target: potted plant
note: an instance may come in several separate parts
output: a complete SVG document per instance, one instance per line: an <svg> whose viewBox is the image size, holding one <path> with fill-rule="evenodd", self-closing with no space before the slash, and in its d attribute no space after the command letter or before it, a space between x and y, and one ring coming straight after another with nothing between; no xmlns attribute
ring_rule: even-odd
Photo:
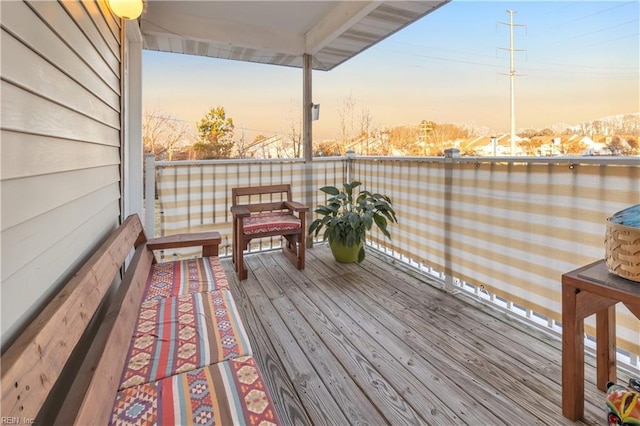
<svg viewBox="0 0 640 426"><path fill-rule="evenodd" d="M366 231L370 231L374 223L387 238L391 238L387 226L389 222L397 223L396 215L392 205L391 199L387 196L367 191L360 191L354 200L354 189L360 186L360 182L355 181L350 183L344 183L342 191L333 186L326 186L319 189L332 197L327 200L327 205L319 205L314 211L321 216L311 223L309 230L309 236L313 233L316 237L324 227L324 240L328 240L333 254L337 261L345 263L361 262L365 257L364 244Z"/></svg>

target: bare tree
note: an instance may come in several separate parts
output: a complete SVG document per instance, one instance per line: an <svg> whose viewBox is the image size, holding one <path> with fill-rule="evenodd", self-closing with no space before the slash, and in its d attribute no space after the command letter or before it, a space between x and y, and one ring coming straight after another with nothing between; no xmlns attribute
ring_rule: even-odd
<svg viewBox="0 0 640 426"><path fill-rule="evenodd" d="M157 160L172 160L174 150L179 142L183 141L187 135L187 123L177 119L170 115L161 111L155 110L150 112L146 110L143 115L143 144L145 153L153 153Z"/></svg>
<svg viewBox="0 0 640 426"><path fill-rule="evenodd" d="M351 140L354 132L355 110L356 102L352 94L350 94L343 99L341 104L338 109L338 111L342 136L342 141L345 143Z"/></svg>
<svg viewBox="0 0 640 426"><path fill-rule="evenodd" d="M236 143L236 147L239 159L240 158L245 158L247 155L247 151L248 145L246 141L246 133L244 127L243 127L241 128L240 129L240 136L237 142Z"/></svg>
<svg viewBox="0 0 640 426"><path fill-rule="evenodd" d="M369 109L365 107L361 108L360 121L360 136L364 139L365 145L365 152L368 156L370 152L370 136L372 124L373 120Z"/></svg>
<svg viewBox="0 0 640 426"><path fill-rule="evenodd" d="M302 155L302 108L300 102L296 102L292 100L290 104L290 108L287 120L288 131L288 135L293 145L293 158L300 158ZM285 151L287 150L283 147L280 147Z"/></svg>

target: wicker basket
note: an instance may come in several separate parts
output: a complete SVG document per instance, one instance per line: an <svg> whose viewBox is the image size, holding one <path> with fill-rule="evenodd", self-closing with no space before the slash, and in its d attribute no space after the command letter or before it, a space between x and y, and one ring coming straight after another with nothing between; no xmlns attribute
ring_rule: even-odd
<svg viewBox="0 0 640 426"><path fill-rule="evenodd" d="M633 281L640 282L640 228L625 225L612 222L608 217L606 224L605 249L605 261L609 272Z"/></svg>

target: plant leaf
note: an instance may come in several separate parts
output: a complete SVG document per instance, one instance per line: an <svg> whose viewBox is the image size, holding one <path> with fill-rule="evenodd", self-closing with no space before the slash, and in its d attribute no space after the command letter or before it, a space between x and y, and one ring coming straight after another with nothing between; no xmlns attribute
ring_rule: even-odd
<svg viewBox="0 0 640 426"><path fill-rule="evenodd" d="M320 188L320 192L321 191L330 195L337 196L340 192L336 187L332 186L327 186Z"/></svg>

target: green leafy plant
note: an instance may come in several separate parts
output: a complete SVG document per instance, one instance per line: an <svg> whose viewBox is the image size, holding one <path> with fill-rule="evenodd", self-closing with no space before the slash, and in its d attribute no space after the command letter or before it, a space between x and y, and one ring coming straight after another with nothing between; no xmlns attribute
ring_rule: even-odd
<svg viewBox="0 0 640 426"><path fill-rule="evenodd" d="M336 242L349 247L360 246L357 262L361 262L365 256L364 247L365 235L367 231L371 230L374 223L387 238L392 239L386 225L397 222L396 214L392 206L392 200L387 196L367 191L360 191L354 200L354 190L362 184L357 181L349 183L344 183L342 191L333 186L325 186L319 190L331 196L325 205L319 205L314 212L321 216L312 222L309 229L309 235L313 234L317 236L324 227L324 239L332 243Z"/></svg>

